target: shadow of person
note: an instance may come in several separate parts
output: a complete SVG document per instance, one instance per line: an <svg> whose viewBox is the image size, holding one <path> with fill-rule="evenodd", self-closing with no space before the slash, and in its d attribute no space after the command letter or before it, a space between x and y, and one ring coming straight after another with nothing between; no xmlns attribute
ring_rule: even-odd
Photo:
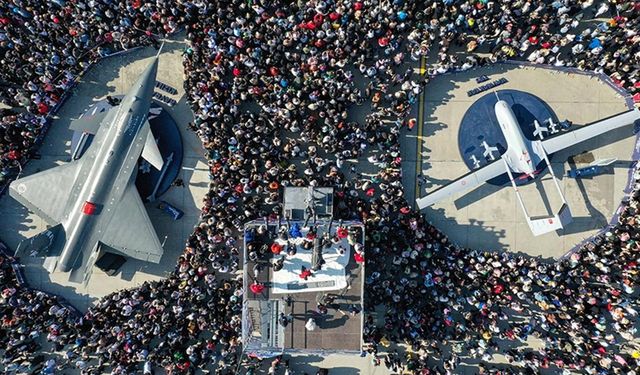
<svg viewBox="0 0 640 375"><path fill-rule="evenodd" d="M318 327L321 329L329 329L344 326L349 319L349 315L343 315L339 318L327 319L318 319Z"/></svg>

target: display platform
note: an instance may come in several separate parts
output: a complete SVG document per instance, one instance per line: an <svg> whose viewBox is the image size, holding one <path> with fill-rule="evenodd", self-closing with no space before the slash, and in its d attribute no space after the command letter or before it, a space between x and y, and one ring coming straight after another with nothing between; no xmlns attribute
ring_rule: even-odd
<svg viewBox="0 0 640 375"><path fill-rule="evenodd" d="M171 115L160 104L153 100L150 107L148 120L164 162L163 170L158 171L141 157L138 164L139 169L136 179L136 186L141 198L146 202L154 202L167 191L180 172L183 156L182 138L177 124ZM80 158L90 145L94 135L75 131L73 134L71 142L72 158L75 160ZM81 116L92 116L96 114L114 108L106 98L92 104ZM120 95L112 97L118 101L124 96Z"/></svg>
<svg viewBox="0 0 640 375"><path fill-rule="evenodd" d="M506 101L511 107L521 127L523 135L530 140L534 139L533 133L535 129L534 123L536 119L541 126L550 118L557 123L558 119L549 106L540 98L532 94L518 90L509 89L488 92L471 105L462 118L458 135L458 145L460 154L470 171L482 167L492 161L491 157L483 155L485 150L483 142L492 147L497 147L498 151L493 152L493 157L497 158L505 152L507 146L504 136L496 119L494 107L499 98ZM489 184L500 186L510 183L508 175L504 174L488 181ZM518 174L514 174L518 186L530 182L527 178L520 179ZM545 163L541 160L536 169L547 169Z"/></svg>

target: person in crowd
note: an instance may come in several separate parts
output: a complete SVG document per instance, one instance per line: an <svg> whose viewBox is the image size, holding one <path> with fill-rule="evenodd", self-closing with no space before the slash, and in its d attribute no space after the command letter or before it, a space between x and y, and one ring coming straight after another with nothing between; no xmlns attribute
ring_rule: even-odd
<svg viewBox="0 0 640 375"><path fill-rule="evenodd" d="M365 224L366 247L341 224L330 234L333 245L346 240L360 263L366 262L363 335L374 363L413 373L455 373L461 357L482 362L481 373L535 373L539 371L634 374L640 363L637 341L640 173L616 224L569 256L553 263L513 254L460 249L407 203L402 184L401 134L415 127L412 108L430 80L437 75L472 69L508 59L602 73L640 102L640 3L629 0L605 1L579 0L432 0L238 1L168 0L16 0L0 2L0 100L10 108L0 110L0 187L16 176L24 162L33 156L50 118L84 70L108 54L138 45L156 45L155 35L164 36L183 29L188 43L183 52L186 99L195 116L189 127L200 138L210 174L209 189L202 201L200 221L188 238L173 272L166 279L115 292L99 300L86 314L78 314L56 297L18 285L8 257L0 256L0 337L3 366L18 371L25 362L45 373L61 372L68 365L83 373L150 373L154 368L183 373L213 368L220 374L233 374L239 362L242 301L244 293L261 294L266 286L255 281L244 291L242 277L237 277L243 224L258 217L278 222L283 186L334 186L336 219L359 220ZM295 249L268 246L272 241L247 241L247 268L281 253L295 253ZM42 339L69 358L36 358ZM414 72L416 62L429 54L436 59L423 76ZM273 235L285 241L303 236L296 225ZM377 171L367 176L349 162L355 158L371 164ZM377 349L390 347L391 341L407 345L407 355L391 351L382 356ZM509 363L498 370L488 365L495 354L503 354ZM543 344L537 351L522 346L533 335ZM375 321L370 313L381 305L384 316ZM362 105L363 117L357 120L349 112ZM303 243L313 242L313 222ZM304 327L314 330L317 323L311 318ZM257 236L269 236L265 228Z"/></svg>
<svg viewBox="0 0 640 375"><path fill-rule="evenodd" d="M314 331L317 327L317 325L314 318L309 318L306 323L305 326L306 330L310 331Z"/></svg>
<svg viewBox="0 0 640 375"><path fill-rule="evenodd" d="M305 267L306 266L301 266L301 270L299 276L302 279L306 281L307 281L309 277L313 276L313 275L310 269Z"/></svg>

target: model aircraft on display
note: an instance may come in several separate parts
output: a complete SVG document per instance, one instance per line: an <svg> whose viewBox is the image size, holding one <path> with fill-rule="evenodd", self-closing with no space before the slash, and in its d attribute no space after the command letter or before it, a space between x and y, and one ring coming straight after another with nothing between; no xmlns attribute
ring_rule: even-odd
<svg viewBox="0 0 640 375"><path fill-rule="evenodd" d="M559 124L555 122L554 121L552 118L550 118L546 120L546 122L548 125L548 129L550 129L550 134L555 134L559 132L560 131L558 128Z"/></svg>
<svg viewBox="0 0 640 375"><path fill-rule="evenodd" d="M107 252L156 263L160 261L163 249L149 218L135 185L140 155L157 169L162 170L163 160L150 128L148 117L158 66L157 55L117 106L91 116L84 116L72 122L70 129L96 135L83 157L60 166L16 180L10 184L9 195L54 226L35 236L22 242L20 246L33 244L36 237L47 239L48 243L42 251L45 258L44 265L49 272L70 272L69 281L87 283L99 254Z"/></svg>
<svg viewBox="0 0 640 375"><path fill-rule="evenodd" d="M498 152L499 151L497 147L493 146L489 146L487 142L483 141L481 145L484 149L483 156L486 158L488 158L493 161L497 159L496 158L493 154L494 152Z"/></svg>
<svg viewBox="0 0 640 375"><path fill-rule="evenodd" d="M543 133L548 133L549 131L550 130L546 127L541 126L537 120L534 120L533 125L534 123L534 128L533 137L537 137L541 140L545 139L544 138ZM550 122L553 119L549 119Z"/></svg>
<svg viewBox="0 0 640 375"><path fill-rule="evenodd" d="M543 160L550 167L549 155L595 137L612 130L631 124L640 119L640 111L636 109L630 110L593 123L580 127L575 130L549 137L543 139L542 132L547 130L537 124L535 133L540 139L530 140L525 137L511 108L507 102L498 98L494 108L496 117L507 144L507 149L499 158L429 193L424 197L417 199L418 209L423 209L437 202L445 199L455 194L472 189L494 178L507 173L516 194L519 203L526 217L529 226L534 235L539 235L562 228L572 221L572 216L557 179L551 166L549 170L563 204L554 216L532 217L528 214L526 207L516 184L514 173L523 174L517 179L534 178L542 169L536 170L536 166ZM487 145L483 145L487 153ZM549 124L555 124L549 120Z"/></svg>

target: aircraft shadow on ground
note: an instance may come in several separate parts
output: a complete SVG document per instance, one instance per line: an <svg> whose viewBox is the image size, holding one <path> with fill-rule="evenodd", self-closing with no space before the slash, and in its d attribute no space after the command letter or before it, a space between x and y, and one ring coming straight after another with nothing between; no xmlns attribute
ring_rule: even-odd
<svg viewBox="0 0 640 375"><path fill-rule="evenodd" d="M51 280L49 273L45 272L42 275L41 285L47 285L46 291L43 287L43 291L54 294L67 300L70 304L81 312L86 312L89 307L97 300L97 298L85 293L81 293L75 288L71 286L65 286L58 284ZM26 276L28 283L29 281L29 275ZM79 286L82 284L76 284Z"/></svg>
<svg viewBox="0 0 640 375"><path fill-rule="evenodd" d="M589 213L589 215L585 217L574 217L573 222L564 229L563 229L561 233L566 234L572 234L601 228L607 225L608 221L607 217L594 207L588 194L584 182L579 178L575 180L579 191L585 203L585 205ZM567 159L570 168L572 169L576 168L576 164L573 155Z"/></svg>
<svg viewBox="0 0 640 375"><path fill-rule="evenodd" d="M564 163L565 160L569 165L570 169L576 168L576 159L581 155L588 154L597 149L625 139L633 135L633 131L631 126L626 126L612 131L596 138L579 144L559 152L554 156L553 160ZM605 227L610 219L593 206L585 185L582 178L575 179L575 180L590 216L582 217L574 217L573 222L560 232L565 235L579 233ZM619 167L629 169L635 161L630 160L628 161L617 161L614 166L605 167L605 172L601 174L610 174L614 173L614 168ZM564 170L558 171L554 169L559 179L568 178L565 174ZM614 203L617 206L620 202L616 200ZM630 155L633 150L629 150Z"/></svg>
<svg viewBox="0 0 640 375"><path fill-rule="evenodd" d="M559 233L565 235L579 233L589 231L603 227L608 224L608 218L593 206L583 182L576 178L576 180L579 190L584 200L586 207L589 212L589 216L581 217L574 217L572 222ZM503 189L512 189L511 185L499 186L485 184L470 191L454 201L456 209L460 210L476 202L480 199L486 198ZM533 181L543 203L545 210L548 215L553 215L560 207L553 207L549 200L549 194L558 194L554 187L545 187L541 182L552 177L548 174L544 174L539 176ZM552 163L556 175L561 182L564 171L564 164L556 163Z"/></svg>
<svg viewBox="0 0 640 375"><path fill-rule="evenodd" d="M552 193L554 192L549 192L544 187L542 178L536 178L534 181L536 190L537 190L542 200L543 204L545 208L546 215L554 215L556 210L552 207L550 202L549 201L548 194Z"/></svg>
<svg viewBox="0 0 640 375"><path fill-rule="evenodd" d="M485 222L470 218L468 223L458 223L455 219L446 217L444 208L435 209L430 207L425 209L425 214L427 218L445 218L432 221L435 226L445 234L446 234L450 241L460 246L465 247L469 239L474 238L474 248L490 249L495 250L506 250L508 246L500 241L506 237L506 229L496 230L495 227L485 224ZM455 230L451 230L451 225L455 226Z"/></svg>
<svg viewBox="0 0 640 375"><path fill-rule="evenodd" d="M493 77L518 68L516 65L497 64L458 73L441 75L431 79L430 83L425 88L425 97L423 117L423 133L416 136L416 129L403 131L401 140L405 142L402 148L406 150L412 150L416 147L408 143L418 141L414 138L419 137L419 145L415 153L422 153L422 170L426 171L428 182L427 188L433 187L435 182L441 182L428 176L431 165L424 162L432 158L431 154L434 147L430 143L433 136L442 131L452 131L458 128L460 124L447 124L436 116L438 109L448 105L454 97L451 93L460 88L460 84L472 81L481 74ZM405 195L410 202L414 201L421 194L414 189L416 174L415 162L418 155L404 155L404 162L411 165L404 168L407 172L404 178L406 188ZM418 117L420 102L413 107L412 116ZM476 96L469 99L474 100Z"/></svg>
<svg viewBox="0 0 640 375"><path fill-rule="evenodd" d="M128 258L126 262L114 276L123 280L132 281L137 272L144 272L145 274L166 277L174 270L177 258L182 254L184 248L176 247L169 247L165 245L163 254L160 262L156 264L139 260ZM160 238L161 243L166 239ZM101 272L97 270L93 272Z"/></svg>
<svg viewBox="0 0 640 375"><path fill-rule="evenodd" d="M613 131L606 135L605 139L597 138L562 151L553 156L552 166L556 176L560 182L567 177L564 165L565 159L569 164L570 169L576 168L576 164L573 160L574 156L589 152L629 137L631 132L630 127L624 127ZM584 183L581 179L576 179L576 183L590 215L583 217L574 217L573 221L566 228L559 232L565 235L585 232L600 228L607 225L609 218L593 206ZM469 191L454 201L456 209L460 210L476 202L480 199L488 197L504 188L511 189L510 185L498 186L484 184L474 189ZM557 194L554 188L550 190L542 185L542 180L551 178L548 169L533 180L548 214L552 215L557 209L550 204L548 194ZM453 180L429 178L427 187L432 191L434 186L443 186ZM628 168L634 161L623 161L615 163L617 166ZM603 174L613 174L613 167L608 167ZM430 167L429 163L423 164Z"/></svg>

